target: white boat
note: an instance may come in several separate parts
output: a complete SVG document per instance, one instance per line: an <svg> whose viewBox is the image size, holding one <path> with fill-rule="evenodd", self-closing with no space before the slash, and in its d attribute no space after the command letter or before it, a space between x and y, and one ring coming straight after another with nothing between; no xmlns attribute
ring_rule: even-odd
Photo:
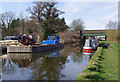
<svg viewBox="0 0 120 82"><path fill-rule="evenodd" d="M100 44L99 39L86 39L85 44L83 48L83 54L88 55L93 55L94 53L97 49L99 45Z"/></svg>

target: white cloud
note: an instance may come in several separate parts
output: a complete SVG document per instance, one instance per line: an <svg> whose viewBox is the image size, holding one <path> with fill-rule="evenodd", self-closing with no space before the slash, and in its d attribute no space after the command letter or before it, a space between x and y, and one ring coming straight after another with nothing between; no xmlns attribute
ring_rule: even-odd
<svg viewBox="0 0 120 82"><path fill-rule="evenodd" d="M71 25L69 24L73 21L70 19L66 19L65 21L67 25Z"/></svg>
<svg viewBox="0 0 120 82"><path fill-rule="evenodd" d="M81 12L80 8L76 8L70 11L73 13L74 15L74 13L78 13Z"/></svg>
<svg viewBox="0 0 120 82"><path fill-rule="evenodd" d="M111 6L106 6L102 8L104 11L110 9L114 7L114 5L109 5Z"/></svg>
<svg viewBox="0 0 120 82"><path fill-rule="evenodd" d="M2 13L2 3L0 3L0 13Z"/></svg>
<svg viewBox="0 0 120 82"><path fill-rule="evenodd" d="M104 21L102 22L109 20L107 21L112 20L116 20L117 22L118 18L117 19L118 16L118 11L115 12L110 14L111 15L106 16L99 20L102 21Z"/></svg>
<svg viewBox="0 0 120 82"><path fill-rule="evenodd" d="M0 0L0 2L32 2L36 0L34 0Z"/></svg>
<svg viewBox="0 0 120 82"><path fill-rule="evenodd" d="M66 24L69 25L71 25L69 24L73 21L72 20L80 18L82 18L81 15L83 12L84 8L86 8L86 6L83 7L83 5L86 3L79 3L81 2L78 3L74 2L70 3L66 3L66 2L61 5L63 6L58 6L59 9L65 12L62 16L59 17L64 17L66 21Z"/></svg>
<svg viewBox="0 0 120 82"><path fill-rule="evenodd" d="M85 22L86 29L85 27L85 29L89 30L93 29L92 30L100 29L104 29L104 24L103 24L96 19L97 18L91 18L93 19L88 19L84 20Z"/></svg>
<svg viewBox="0 0 120 82"><path fill-rule="evenodd" d="M103 12L110 11L115 9L118 10L118 4L116 2L112 3L110 1L110 3L103 5L101 5L99 9L98 7L92 9L91 12L94 13L98 13L99 11L99 13Z"/></svg>
<svg viewBox="0 0 120 82"><path fill-rule="evenodd" d="M39 1L43 1L41 2L47 1L52 2L50 1L63 2L118 2L120 0L0 0L0 2L28 2Z"/></svg>
<svg viewBox="0 0 120 82"><path fill-rule="evenodd" d="M118 12L117 11L111 14L109 14L103 17L102 16L100 17L96 17L90 18L83 20L85 21L85 25L87 30L94 29L94 30L99 29L106 29L106 25L108 22L108 21L112 20L113 21L117 21L118 19ZM102 18L101 19L101 17L102 17Z"/></svg>
<svg viewBox="0 0 120 82"><path fill-rule="evenodd" d="M70 2L68 1L73 2L118 2L120 0L68 0L70 1L66 0L57 0L60 1L66 1Z"/></svg>
<svg viewBox="0 0 120 82"><path fill-rule="evenodd" d="M65 14L63 15L65 18L67 25L71 25L69 24L73 21L72 20L80 18L81 19L85 22L86 29L105 29L105 27L109 20L117 20L117 14L118 16L117 11L117 6L116 4L118 3L93 3L95 2L91 3L87 2L89 3L66 3L63 5L62 6L60 10L64 10L65 12ZM112 13L113 12L115 13Z"/></svg>

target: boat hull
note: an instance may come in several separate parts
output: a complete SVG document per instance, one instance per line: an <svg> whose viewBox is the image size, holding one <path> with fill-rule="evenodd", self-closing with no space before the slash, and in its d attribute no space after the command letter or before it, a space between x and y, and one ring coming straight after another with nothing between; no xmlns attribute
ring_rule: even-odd
<svg viewBox="0 0 120 82"><path fill-rule="evenodd" d="M100 44L99 39L86 39L85 44L83 48L83 54L88 55L94 54L97 49L99 45Z"/></svg>
<svg viewBox="0 0 120 82"><path fill-rule="evenodd" d="M92 55L97 49L98 48L92 47L83 47L83 54L88 55Z"/></svg>
<svg viewBox="0 0 120 82"><path fill-rule="evenodd" d="M83 54L88 55L93 55L97 49L99 45L99 44L95 46L97 47L83 47Z"/></svg>

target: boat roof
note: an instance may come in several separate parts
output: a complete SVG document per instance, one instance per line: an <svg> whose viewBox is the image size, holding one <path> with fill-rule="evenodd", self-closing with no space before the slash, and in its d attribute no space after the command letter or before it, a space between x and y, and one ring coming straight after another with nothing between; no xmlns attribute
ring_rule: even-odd
<svg viewBox="0 0 120 82"><path fill-rule="evenodd" d="M91 38L92 39L85 39L88 40L95 40Z"/></svg>

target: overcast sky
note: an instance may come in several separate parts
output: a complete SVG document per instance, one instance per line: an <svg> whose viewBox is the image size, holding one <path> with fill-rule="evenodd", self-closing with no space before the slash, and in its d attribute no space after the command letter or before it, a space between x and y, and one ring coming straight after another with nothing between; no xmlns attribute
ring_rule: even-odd
<svg viewBox="0 0 120 82"><path fill-rule="evenodd" d="M65 0L63 2L59 1L57 5L55 6L59 9L65 12L64 14L59 17L64 17L67 24L67 26L68 24L69 26L72 21L72 20L80 18L81 19L84 21L85 25L86 28L84 29L91 30L105 29L105 27L109 20L116 21L118 20L118 0L106 0L106 2L98 0L94 1L96 0L83 0L85 1L81 0L82 1L74 0L70 0L69 2ZM0 13L10 11L12 11L16 13L16 17L18 17L21 12L22 14L23 12L24 16L29 16L30 14L25 10L29 7L32 7L33 5L32 0L30 1L32 2L26 2L29 0L25 0L22 2L12 2L15 0L11 0L11 2L9 2L4 0L1 2L0 0Z"/></svg>

